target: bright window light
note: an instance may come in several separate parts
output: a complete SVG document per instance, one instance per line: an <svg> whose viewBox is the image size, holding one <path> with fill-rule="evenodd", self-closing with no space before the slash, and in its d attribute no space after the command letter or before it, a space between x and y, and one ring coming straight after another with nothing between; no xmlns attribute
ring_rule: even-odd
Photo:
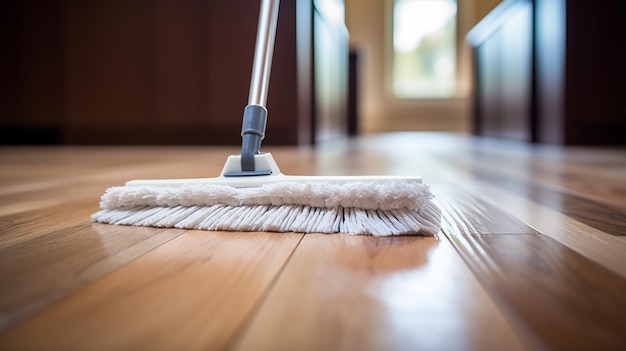
<svg viewBox="0 0 626 351"><path fill-rule="evenodd" d="M325 15L331 24L344 23L345 12L343 2L336 0L320 0L318 3L321 10Z"/></svg>
<svg viewBox="0 0 626 351"><path fill-rule="evenodd" d="M393 12L393 39L392 84L394 95L399 98L441 98L452 97L456 92L456 0L395 0Z"/></svg>

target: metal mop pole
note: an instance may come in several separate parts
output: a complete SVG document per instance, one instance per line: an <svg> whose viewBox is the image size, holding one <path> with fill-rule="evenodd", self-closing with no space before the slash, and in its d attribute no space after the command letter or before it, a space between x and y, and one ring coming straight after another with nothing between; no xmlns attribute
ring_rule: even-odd
<svg viewBox="0 0 626 351"><path fill-rule="evenodd" d="M242 175L267 175L267 171L255 169L254 156L260 152L261 142L265 135L267 116L267 110L265 106L267 101L269 82L279 10L279 0L262 0L261 5L258 25L248 104L245 109L242 127L242 148L241 157Z"/></svg>

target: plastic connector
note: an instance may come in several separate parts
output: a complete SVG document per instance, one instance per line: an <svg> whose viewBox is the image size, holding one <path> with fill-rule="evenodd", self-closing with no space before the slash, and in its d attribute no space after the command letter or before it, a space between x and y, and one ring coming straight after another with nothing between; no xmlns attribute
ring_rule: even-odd
<svg viewBox="0 0 626 351"><path fill-rule="evenodd" d="M242 137L241 166L241 171L251 173L247 175L254 175L255 172L259 172L259 175L263 175L267 174L267 170L256 169L254 157L261 152L260 151L261 141L264 139L267 119L267 111L265 107L258 105L249 105L245 107L241 133Z"/></svg>

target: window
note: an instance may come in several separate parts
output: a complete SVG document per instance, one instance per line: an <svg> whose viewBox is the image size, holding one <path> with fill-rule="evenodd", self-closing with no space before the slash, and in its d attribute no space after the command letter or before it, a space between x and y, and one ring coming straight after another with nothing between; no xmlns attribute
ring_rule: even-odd
<svg viewBox="0 0 626 351"><path fill-rule="evenodd" d="M445 98L454 96L456 91L456 13L457 8L455 0L394 0L393 13L393 44L392 67L392 87L394 95L399 98Z"/></svg>

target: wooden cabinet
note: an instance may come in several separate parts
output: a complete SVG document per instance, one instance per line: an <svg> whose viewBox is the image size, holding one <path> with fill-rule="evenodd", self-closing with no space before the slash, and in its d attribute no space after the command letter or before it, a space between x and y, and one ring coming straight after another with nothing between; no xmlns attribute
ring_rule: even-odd
<svg viewBox="0 0 626 351"><path fill-rule="evenodd" d="M626 23L622 20L626 15L626 5L623 1L613 0L594 2L580 2L560 0L508 0L503 2L471 31L468 38L474 49L475 57L474 109L473 118L475 134L511 138L530 141L566 144L626 144L626 110L622 101L626 93Z"/></svg>
<svg viewBox="0 0 626 351"><path fill-rule="evenodd" d="M478 28L482 33L473 32L477 43L475 47L476 61L476 86L475 94L477 111L476 128L482 135L512 138L531 141L532 71L532 7L530 1L518 1L515 5L500 9L489 16L483 24L483 28Z"/></svg>
<svg viewBox="0 0 626 351"><path fill-rule="evenodd" d="M626 111L624 100L626 92L626 3L621 0L608 0L588 2L557 0L535 0L536 66L536 94L537 132L536 139L541 142L547 142L567 144L626 144Z"/></svg>
<svg viewBox="0 0 626 351"><path fill-rule="evenodd" d="M159 0L29 1L3 3L1 40L10 55L3 55L0 62L5 79L1 82L0 129L3 143L46 142L76 144L239 144L243 109L247 101L260 1L247 0L185 0L177 1ZM265 144L304 144L326 137L343 135L346 113L348 67L348 35L343 22L330 27L323 11L318 11L316 1L281 1L268 104L269 115ZM328 99L327 82L319 77L332 77L332 99ZM335 133L326 133L329 125Z"/></svg>

